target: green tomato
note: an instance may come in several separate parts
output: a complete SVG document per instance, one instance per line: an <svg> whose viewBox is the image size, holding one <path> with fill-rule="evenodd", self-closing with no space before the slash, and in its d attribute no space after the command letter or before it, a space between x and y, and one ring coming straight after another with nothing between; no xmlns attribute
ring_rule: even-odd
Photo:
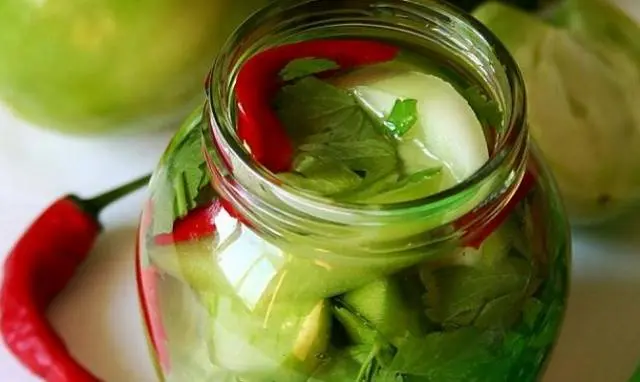
<svg viewBox="0 0 640 382"><path fill-rule="evenodd" d="M90 0L2 0L0 6L0 99L18 116L36 124L63 132L84 135L150 127L176 122L185 117L203 98L203 80L216 54L235 27L254 11L266 4L270 0Z"/></svg>

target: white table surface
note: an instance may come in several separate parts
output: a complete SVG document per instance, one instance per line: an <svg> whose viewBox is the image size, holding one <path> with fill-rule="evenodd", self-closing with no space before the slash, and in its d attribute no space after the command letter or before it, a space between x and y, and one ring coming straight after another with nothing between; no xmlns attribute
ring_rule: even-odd
<svg viewBox="0 0 640 382"><path fill-rule="evenodd" d="M564 329L543 382L627 382L640 358L640 210L637 218L609 228L575 233L572 289ZM0 109L0 262L30 221L54 199L71 191L88 197L145 173L154 167L171 134L168 130L135 136L85 139L63 137L28 126ZM64 294L59 298L50 313L50 318L76 357L93 372L107 382L154 382L155 378L147 352L138 306L133 267L134 235L141 204L145 195L143 191L129 197L104 212L103 221L107 229L86 265ZM0 344L0 382L33 382L37 381L16 362L4 346ZM640 20L640 0L618 0L635 16Z"/></svg>

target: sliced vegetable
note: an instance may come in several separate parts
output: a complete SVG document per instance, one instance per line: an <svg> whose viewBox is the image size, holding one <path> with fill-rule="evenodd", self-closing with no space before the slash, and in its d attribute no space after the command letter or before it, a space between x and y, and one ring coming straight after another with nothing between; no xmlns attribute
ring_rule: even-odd
<svg viewBox="0 0 640 382"><path fill-rule="evenodd" d="M391 71L386 67L379 69L375 67L363 68L364 73L353 73L359 80L356 86L350 87L356 97L372 114L386 119L393 116L397 101L417 100L417 124L400 137L398 150L407 171L411 173L431 167L434 159L443 162L450 170L454 177L449 184L443 184L441 188L446 188L455 182L459 182L467 178L480 168L488 159L489 155L483 129L474 111L462 95L449 83L438 77L416 71ZM353 83L347 79L343 80L348 83Z"/></svg>
<svg viewBox="0 0 640 382"><path fill-rule="evenodd" d="M215 315L211 317L213 328L213 362L220 367L243 374L257 374L263 377L273 376L292 368L301 372L310 373L319 365L329 344L331 322L330 307L326 301L319 301L311 303L294 303L288 304L281 302L273 305L266 315L252 311L230 298L222 296L218 300Z"/></svg>
<svg viewBox="0 0 640 382"><path fill-rule="evenodd" d="M342 298L343 302L354 310L375 327L377 331L391 341L397 340L407 335L419 335L421 314L408 305L398 282L390 278L384 278L347 293ZM372 344L372 339L360 338L359 326L354 327L343 322L347 331L357 343L367 343Z"/></svg>
<svg viewBox="0 0 640 382"><path fill-rule="evenodd" d="M392 114L396 108L398 99L417 100L417 108L418 120L415 126L399 138L398 150L407 172L418 171L426 167L444 163L454 177L446 177L447 171L439 177L430 177L429 182L440 181L436 190L442 190L469 177L485 164L489 157L488 149L483 129L479 119L499 125L502 119L499 106L493 102L488 101L476 87L469 88L465 94L470 97L469 102L451 85L438 77L424 74L403 66L382 65L367 67L353 72L335 81L339 85L351 89L362 105L368 109L371 114L383 120ZM498 227L535 184L535 175L529 171L525 176L515 194L496 216L475 221L479 217L485 215L496 207L495 202L463 218L459 226L474 223L465 229L469 232L473 232L473 237L464 238L468 246L478 247L486 237ZM381 200L386 194L382 193L372 199L364 199L369 202ZM468 102L473 103L479 110L472 109ZM412 194L414 198L420 193L416 192ZM427 189L416 184L417 188ZM400 201L394 198L390 201Z"/></svg>

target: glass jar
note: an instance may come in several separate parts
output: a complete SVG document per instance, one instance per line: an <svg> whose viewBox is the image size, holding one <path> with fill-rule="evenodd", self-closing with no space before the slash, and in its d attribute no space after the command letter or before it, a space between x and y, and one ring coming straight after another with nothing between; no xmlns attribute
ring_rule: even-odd
<svg viewBox="0 0 640 382"><path fill-rule="evenodd" d="M208 102L185 123L170 144L152 178L150 201L144 210L140 227L137 266L138 284L149 341L162 381L318 381L535 381L541 375L561 325L568 291L570 243L568 225L553 180L527 136L524 85L515 64L500 43L482 25L455 9L436 0L339 1L307 0L273 4L252 17L237 31L215 63L206 83ZM472 176L453 187L420 200L380 206L329 202L284 185L255 160L236 133L235 86L239 67L257 52L289 42L343 37L385 40L440 61L459 80L478 85L504 112L502 121L486 139L491 152L489 161Z"/></svg>

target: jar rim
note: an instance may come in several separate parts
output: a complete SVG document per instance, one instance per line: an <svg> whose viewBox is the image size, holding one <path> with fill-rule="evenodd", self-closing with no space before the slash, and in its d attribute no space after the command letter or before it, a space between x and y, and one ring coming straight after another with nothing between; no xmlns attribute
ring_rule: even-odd
<svg viewBox="0 0 640 382"><path fill-rule="evenodd" d="M237 62L253 56L245 51L257 43L251 40L251 32L265 28L270 22L283 29L277 22L279 15L300 11L313 6L321 6L323 10L328 8L324 0L301 0L296 2L273 2L254 14L241 25L226 43L221 53L216 59L206 82L207 105L209 110L210 134L223 145L229 148L226 152L250 171L251 176L268 186L282 198L289 200L302 200L320 209L331 209L337 221L341 221L340 217L357 215L364 218L393 220L422 215L427 211L434 211L435 206L450 206L458 196L477 188L494 177L500 168L508 167L517 169L515 174L504 175L497 181L493 180L493 194L486 197L482 204L506 194L520 182L524 173L528 135L526 125L526 97L523 79L516 62L506 48L491 31L477 20L456 7L439 0L409 0L361 1L373 9L377 7L394 7L415 14L426 11L435 12L464 27L483 43L482 49L488 50L503 71L508 89L502 95L503 119L495 145L488 161L472 175L454 186L423 198L403 202L377 205L337 202L327 203L326 199L303 193L296 189L279 184L273 174L253 159L235 133L235 124L231 110L234 106L231 100L235 83L235 75L229 76ZM324 17L331 17L334 13L329 10ZM269 46L280 45L278 40ZM323 15L313 15L319 18Z"/></svg>

